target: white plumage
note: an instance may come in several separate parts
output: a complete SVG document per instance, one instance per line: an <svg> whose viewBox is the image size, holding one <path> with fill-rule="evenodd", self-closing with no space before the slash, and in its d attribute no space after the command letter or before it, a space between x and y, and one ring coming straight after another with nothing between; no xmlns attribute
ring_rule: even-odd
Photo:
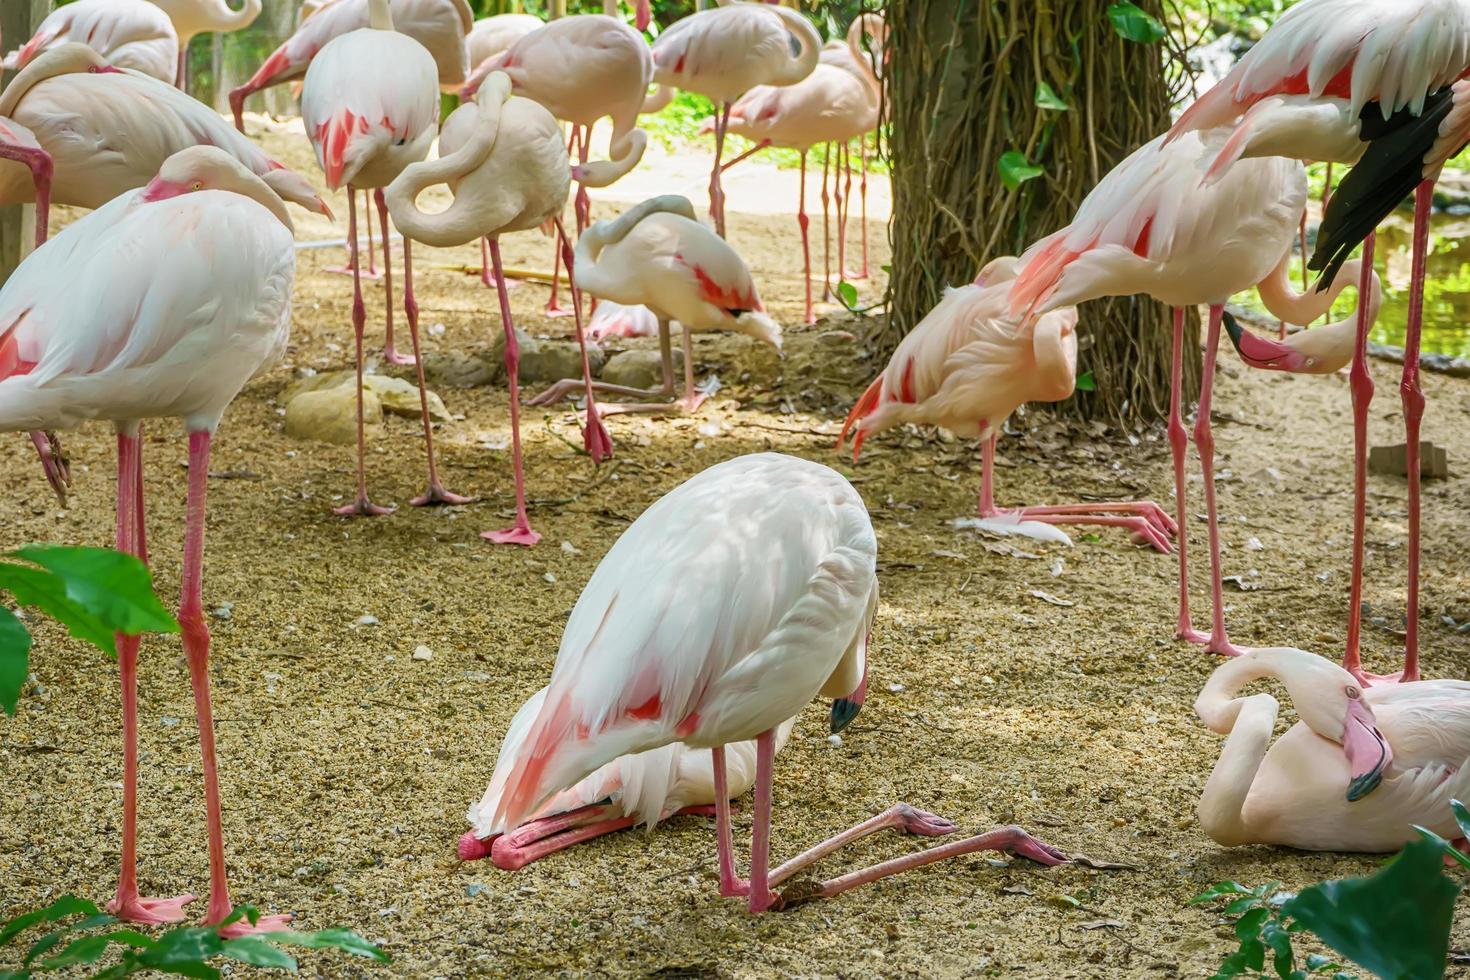
<svg viewBox="0 0 1470 980"><path fill-rule="evenodd" d="M114 66L138 71L169 84L174 84L179 64L180 43L175 27L164 10L147 0L78 0L55 10L46 17L26 44L6 57L2 66L11 70L21 69L47 50L68 43L85 43Z"/></svg>

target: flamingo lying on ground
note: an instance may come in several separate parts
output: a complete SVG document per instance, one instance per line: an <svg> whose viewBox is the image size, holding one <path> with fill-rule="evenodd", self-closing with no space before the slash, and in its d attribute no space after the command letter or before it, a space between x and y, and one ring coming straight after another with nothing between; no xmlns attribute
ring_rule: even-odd
<svg viewBox="0 0 1470 980"><path fill-rule="evenodd" d="M301 21L296 31L269 56L250 80L230 92L229 99L237 127L243 132L243 108L245 99L260 91L302 76L318 53L339 36L370 27L372 0L328 0ZM466 0L391 0L391 18L397 31L414 39L429 52L435 65L437 82L448 91L455 91L463 83L468 70L466 38L474 25L473 15Z"/></svg>
<svg viewBox="0 0 1470 980"><path fill-rule="evenodd" d="M587 187L607 187L624 176L640 162L647 145L647 134L636 126L653 72L648 44L638 32L613 16L581 15L556 19L519 39L506 50L476 66L460 95L471 98L490 72L503 71L510 78L516 94L539 102L557 118L572 124L571 146L578 154L572 172L579 185L575 199L576 230L580 237L591 220ZM608 161L589 162L592 126L604 116L611 116L613 126ZM546 312L551 315L563 314L556 301L561 241L558 237L553 267L551 300Z"/></svg>
<svg viewBox="0 0 1470 980"><path fill-rule="evenodd" d="M868 634L877 610L876 537L860 496L838 473L824 466L775 453L741 457L709 468L654 503L614 544L578 600L567 625L544 703L528 726L519 749L499 762L491 784L502 789L488 828L491 833L521 826L552 799L619 757L681 742L693 749L711 749L722 896L747 896L751 913L784 904L770 888L847 843L889 827L929 836L950 834L955 825L902 803L770 870L769 865L772 775L777 729L818 695L834 698L831 713L833 731L843 729L859 712L866 690ZM864 883L958 854L999 848L1051 866L1066 860L1060 853L1013 826L876 865L801 890L801 899L832 896ZM757 743L750 879L735 877L725 746L752 739Z"/></svg>
<svg viewBox="0 0 1470 980"><path fill-rule="evenodd" d="M135 70L170 84L175 83L181 59L179 37L169 17L159 6L145 0L78 0L51 12L22 47L10 53L2 63L6 69L19 70L48 50L67 43L84 43L115 67Z"/></svg>
<svg viewBox="0 0 1470 980"><path fill-rule="evenodd" d="M111 420L118 432L117 548L146 559L140 430L145 419L179 417L189 434L188 502L179 615L200 730L207 806L211 887L206 922L218 923L230 914L208 669L209 637L202 601L205 506L211 439L226 407L251 377L285 352L295 267L294 237L285 204L264 182L219 148L193 147L171 157L146 189L122 196L79 220L25 259L0 291L0 430L26 430L75 426L89 419ZM123 692L124 756L122 855L118 891L108 910L126 921L153 923L178 921L191 898L141 899L136 874L138 637L121 636L117 647ZM262 916L258 929L279 928L290 916ZM242 920L225 931L232 935L252 930Z"/></svg>
<svg viewBox="0 0 1470 980"><path fill-rule="evenodd" d="M853 431L855 462L865 437L906 422L941 426L962 436L982 439L983 467L979 513L982 518L998 517L1056 525L1095 525L1121 527L1134 532L1159 552L1168 553L1177 525L1155 502L1127 502L1031 507L1005 512L996 509L993 497L993 467L996 441L1006 419L1026 402L1055 402L1071 396L1076 382L1076 307L1057 308L1032 322L1021 324L1008 316L1008 295L1016 259L1007 256L989 263L973 285L947 290L943 299L902 341L887 366L851 410L838 439L839 448Z"/></svg>
<svg viewBox="0 0 1470 980"><path fill-rule="evenodd" d="M51 199L60 204L96 209L126 191L145 185L169 156L192 145L212 145L226 151L286 200L331 218L331 211L308 180L268 157L259 147L229 127L208 107L170 85L140 73L114 68L93 50L81 44L66 44L49 50L27 65L0 94L0 114L30 129L39 145L53 157L55 170ZM0 204L31 201L31 178L18 167L0 166Z"/></svg>
<svg viewBox="0 0 1470 980"><path fill-rule="evenodd" d="M1414 839L1417 824L1453 840L1461 835L1449 803L1470 793L1470 682L1449 680L1412 682L1364 690L1352 674L1319 656L1296 649L1255 650L1216 669L1195 703L1196 712L1212 731L1229 736L1202 794L1199 810L1201 827L1221 845L1276 844L1307 850L1392 852ZM1285 684L1300 720L1271 745L1279 705L1272 695L1237 696L1252 680L1273 676Z"/></svg>
<svg viewBox="0 0 1470 980"><path fill-rule="evenodd" d="M757 85L790 85L809 76L818 63L821 40L812 24L798 11L764 3L731 2L726 5L697 12L670 25L653 44L654 82L703 94L715 102L715 155L710 184L710 210L719 236L725 237L724 195L720 185L721 159L732 103ZM791 45L794 37L801 51L793 56Z"/></svg>
<svg viewBox="0 0 1470 980"><path fill-rule="evenodd" d="M330 189L346 187L349 207L348 241L357 242L355 189L374 188L386 247L388 238L387 207L382 190L410 164L424 159L438 131L438 95L433 58L419 42L395 30L387 0L370 0L371 26L333 38L310 64L303 87L302 118ZM351 250L354 278L353 322L357 373L358 451L356 500L336 511L346 516L377 516L391 513L392 508L374 505L366 493L362 396L364 308L359 272L360 256ZM396 355L393 344L391 271L385 261L387 330L384 358L393 363L412 363ZM412 276L409 240L405 238L405 298L412 295ZM434 479L431 473L431 493L418 500L424 503L444 502L433 498ZM413 331L413 362L420 361L417 333ZM393 73L380 70L387 64L395 65ZM327 15L323 10L310 19Z"/></svg>
<svg viewBox="0 0 1470 980"><path fill-rule="evenodd" d="M807 155L813 144L843 144L876 128L878 117L878 99L873 89L846 68L819 63L808 76L794 84L779 86L757 85L739 99L728 109L728 130L756 142L752 152L766 146L794 148L800 152L800 185L797 220L801 231L805 286L805 324L815 324L811 284L812 276L807 214L805 209ZM822 199L825 229L827 208L826 180L827 162L823 163ZM829 260L824 278L823 299L831 289ZM846 252L839 247L839 268ZM731 161L730 166L744 158L748 153Z"/></svg>
<svg viewBox="0 0 1470 980"><path fill-rule="evenodd" d="M1306 174L1300 162L1272 159L1244 161L1214 187L1200 188L1200 178L1213 151L1197 133L1169 143L1160 137L1141 147L1109 173L1084 200L1072 224L1035 244L1020 260L1010 299L1012 314L1032 316L1104 296L1145 293L1175 308L1174 341L1169 437L1173 452L1180 561L1180 608L1177 635L1226 656L1240 652L1229 640L1224 623L1211 413L1215 363L1225 302L1234 294L1264 281L1289 247L1306 200ZM1189 620L1184 465L1187 442L1180 406L1184 309L1206 303L1212 307L1195 436L1203 468L1209 527L1214 630L1207 638L1193 630Z"/></svg>
<svg viewBox="0 0 1470 980"><path fill-rule="evenodd" d="M407 243L412 238L436 247L452 247L488 237L497 282L505 282L498 240L501 234L535 228L550 220L558 226L569 192L569 171L559 125L549 112L531 100L512 97L510 79L502 73L492 75L476 100L458 108L446 123L440 139L440 159L411 165L390 185L386 198ZM530 526L526 510L519 424L518 347L506 290L499 290L509 391L516 491L516 522L513 528L481 535L492 542L534 545L541 538ZM597 462L611 452L611 442L597 415L579 315L577 323L588 403L585 442ZM445 211L430 216L418 209L415 200L426 187L439 182L449 183L455 202ZM423 406L426 437L429 428L427 401ZM410 324L416 335L416 317L411 314Z"/></svg>
<svg viewBox="0 0 1470 980"><path fill-rule="evenodd" d="M650 829L669 817L688 814L714 815L715 789L712 761L708 753L674 741L655 749L615 759L543 804L529 821L503 834L492 823L500 802L504 781L492 782L481 800L466 814L472 828L459 838L458 853L462 861L489 857L498 868L513 871L559 850L616 831L643 824ZM547 687L533 695L514 715L500 749L495 770L496 776L508 776L513 759L524 750L525 737L544 704ZM749 740L726 745L726 792L732 801L747 792L755 783L756 742ZM792 717L776 728L774 751L778 754L788 739L796 720Z"/></svg>
<svg viewBox="0 0 1470 980"><path fill-rule="evenodd" d="M577 241L573 282L595 296L627 305L645 305L658 317L663 370L663 386L646 390L593 381L595 390L642 398L673 396L674 386L669 320L678 320L683 331L685 392L671 404L602 406L603 415L627 412L695 412L708 395L694 387L692 333L719 330L740 332L781 349L781 327L765 313L748 268L733 248L695 219L692 204L680 195L665 195L644 201L615 220L597 222ZM555 404L583 383L578 379L559 381L530 402L534 405Z"/></svg>
<svg viewBox="0 0 1470 980"><path fill-rule="evenodd" d="M1288 10L1234 69L1181 117L1170 135L1238 122L1237 129L1212 166L1212 177L1228 170L1237 158L1274 154L1355 165L1329 200L1310 266L1329 280L1361 240L1371 266L1374 228L1413 190L1416 200L1411 281L1401 393L1406 433L1409 531L1405 658L1400 674L1374 678L1362 671L1360 645L1363 554L1366 524L1367 414L1374 390L1366 359L1367 322L1360 319L1351 377L1355 426L1355 491L1354 540L1345 667L1362 680L1418 679L1420 535L1420 431L1425 401L1418 373L1432 191L1444 165L1470 141L1470 3L1460 0L1405 0L1389 4L1349 0L1304 0Z"/></svg>

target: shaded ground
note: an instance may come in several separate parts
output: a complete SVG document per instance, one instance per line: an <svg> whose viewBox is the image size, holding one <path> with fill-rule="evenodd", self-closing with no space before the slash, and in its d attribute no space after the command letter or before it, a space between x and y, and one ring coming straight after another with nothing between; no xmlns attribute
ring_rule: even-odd
<svg viewBox="0 0 1470 980"><path fill-rule="evenodd" d="M875 440L855 468L831 451L836 424L876 368L841 331L865 328L844 316L789 334L785 361L741 338L699 338L696 358L727 385L699 420L611 420L618 458L600 472L569 447L577 432L567 412L527 411L524 430L533 522L547 537L536 550L489 547L476 534L509 520L510 466L503 389L440 390L459 420L438 428L447 482L481 503L349 523L328 512L350 488L350 450L286 439L274 399L300 368L341 368L351 355L347 281L321 272L341 251L302 251L294 343L287 362L246 390L224 422L213 468L248 477L212 480L206 594L215 640L212 660L234 895L270 911L294 910L307 928L346 923L388 946L398 976L486 974L1204 976L1233 945L1217 917L1184 903L1215 880L1306 882L1370 870L1376 859L1215 847L1194 825L1194 805L1221 742L1194 719L1190 704L1215 661L1171 640L1175 563L1108 532L1022 558L947 523L972 512L979 471L975 446L913 431ZM509 716L547 678L565 617L596 563L628 521L677 483L720 459L773 448L842 466L866 497L880 534L883 602L874 637L870 702L840 747L825 739L825 711L808 711L778 763L774 853L784 856L900 799L947 814L968 831L1014 820L1065 848L1139 865L1133 873L995 866L980 856L940 865L828 902L754 920L716 894L712 826L681 818L650 834L620 833L511 875L452 858L467 804L482 793ZM1346 381L1250 375L1230 364L1220 374L1218 431L1227 569L1261 589L1226 592L1236 640L1338 652L1346 618L1350 430ZM0 919L70 890L102 902L111 894L118 855L121 764L115 671L97 655L43 625L33 657L38 685L14 721L0 722ZM207 882L198 747L178 639L148 638L142 664L142 880L148 893L202 892ZM1067 434L1032 414L1003 445L998 495L1009 503L1143 496L1169 502L1168 448L1158 432ZM112 540L112 439L100 426L70 438L77 482L72 510L57 511L20 437L8 438L0 491L4 548L35 540L104 544ZM1465 559L1467 484L1457 475L1425 490L1425 663L1432 676L1465 676L1470 647L1440 616L1470 621ZM431 349L483 349L499 326L492 296L472 277L439 266L478 262L478 250L420 254L418 289ZM163 595L177 595L186 450L173 424L150 428L146 460L154 564ZM734 215L731 232L781 322L799 323L799 249L791 217ZM1402 480L1372 478L1368 602L1390 624L1401 619L1406 535ZM368 460L375 497L402 504L423 485L417 423L390 417ZM1426 437L1448 447L1453 470L1469 459L1470 384L1430 376ZM1375 444L1402 439L1395 374L1380 366L1372 419ZM514 291L515 313L532 333L566 334L568 322L541 319L542 287ZM824 864L847 869L920 846L883 835ZM544 268L550 248L535 234L506 241L510 262ZM1377 669L1394 664L1395 637L1371 626L1365 640ZM325 975L357 975L361 963L316 956L306 967ZM1470 924L1460 915L1454 945L1470 946ZM303 220L302 239L333 234Z"/></svg>

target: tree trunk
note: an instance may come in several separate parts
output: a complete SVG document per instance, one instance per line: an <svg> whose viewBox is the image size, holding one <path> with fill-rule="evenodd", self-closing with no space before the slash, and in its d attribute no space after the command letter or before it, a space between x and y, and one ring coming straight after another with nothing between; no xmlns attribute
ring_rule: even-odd
<svg viewBox="0 0 1470 980"><path fill-rule="evenodd" d="M1122 39L1107 16L1108 0L893 0L887 11L891 27L889 76L894 205L890 321L885 338L892 345L937 303L945 287L970 282L984 262L1001 254L1019 254L1028 244L1068 223L1087 192L1133 149L1162 132L1170 122L1163 47ZM1123 298L1088 304L1081 310L1079 374L1091 372L1095 386L1058 407L1065 413L1124 425L1158 421L1167 414L1172 332L1170 312L1151 299ZM1198 319L1191 310L1185 361L1186 400L1195 397L1200 375ZM1002 182L1000 160L1010 152L1043 172L1012 189ZM1137 0L1144 11L1162 18L1162 0ZM1067 108L1044 107L1054 93Z"/></svg>
<svg viewBox="0 0 1470 980"><path fill-rule="evenodd" d="M0 284L5 281L32 247L35 233L35 208L31 205L0 206ZM12 50L32 36L50 10L49 0L3 0L0 4L0 39L8 39L4 45ZM8 84L15 73L5 72L0 84Z"/></svg>

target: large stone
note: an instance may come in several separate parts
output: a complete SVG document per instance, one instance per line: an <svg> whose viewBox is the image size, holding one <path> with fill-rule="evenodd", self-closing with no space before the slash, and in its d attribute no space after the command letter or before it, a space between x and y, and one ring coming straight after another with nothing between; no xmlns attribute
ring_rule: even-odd
<svg viewBox="0 0 1470 980"><path fill-rule="evenodd" d="M549 383L566 378L580 377L582 372L580 349L575 341L547 340L534 338L517 328L516 332L520 359L518 371L520 381L524 383ZM504 332L500 331L489 356L493 361L496 381L502 381L504 376ZM589 345L588 350L589 365L595 377L605 362L605 355L599 348Z"/></svg>
<svg viewBox="0 0 1470 980"><path fill-rule="evenodd" d="M288 435L300 439L309 439L344 445L354 444L356 440L356 397L353 385L341 385L334 387L300 393L286 405L285 430ZM382 418L382 407L378 396L369 389L364 389L363 402L365 431L368 439L376 435Z"/></svg>
<svg viewBox="0 0 1470 980"><path fill-rule="evenodd" d="M383 410L401 416L419 418L422 411L418 387L407 380L386 375L369 374L364 376L364 387L377 395ZM319 374L299 379L283 390L280 402L289 409L293 401L302 395L344 387L350 388L355 382L355 370L343 370ZM449 421L452 417L440 397L432 391L428 391L428 403L431 420Z"/></svg>
<svg viewBox="0 0 1470 980"><path fill-rule="evenodd" d="M474 354L456 351L427 353L424 357L425 376L437 385L462 388L488 385L497 377L498 361L485 354Z"/></svg>
<svg viewBox="0 0 1470 980"><path fill-rule="evenodd" d="M661 352L654 350L628 350L611 357L601 372L600 379L607 383L645 389L657 388L663 384ZM683 350L674 349L673 366L676 386L681 382L683 366Z"/></svg>

